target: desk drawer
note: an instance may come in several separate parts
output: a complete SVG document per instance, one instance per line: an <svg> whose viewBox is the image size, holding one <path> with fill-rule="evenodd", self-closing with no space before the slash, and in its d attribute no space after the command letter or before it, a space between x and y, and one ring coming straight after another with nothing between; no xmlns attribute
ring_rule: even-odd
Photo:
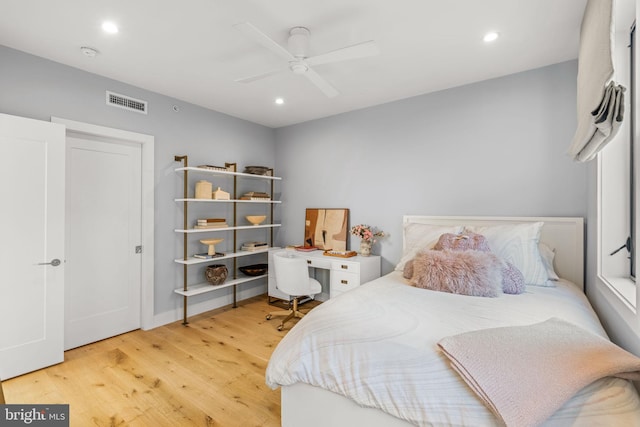
<svg viewBox="0 0 640 427"><path fill-rule="evenodd" d="M332 298L341 293L354 289L360 285L360 279L359 274L355 273L351 273L332 270L331 274L330 287L330 297Z"/></svg>
<svg viewBox="0 0 640 427"><path fill-rule="evenodd" d="M308 258L307 261L308 266L311 267L325 269L330 269L331 267L331 260L329 260L322 258Z"/></svg>
<svg viewBox="0 0 640 427"><path fill-rule="evenodd" d="M342 261L335 261L335 260L331 262L331 267L332 271L337 272L339 271L353 273L360 273L360 264L358 263Z"/></svg>

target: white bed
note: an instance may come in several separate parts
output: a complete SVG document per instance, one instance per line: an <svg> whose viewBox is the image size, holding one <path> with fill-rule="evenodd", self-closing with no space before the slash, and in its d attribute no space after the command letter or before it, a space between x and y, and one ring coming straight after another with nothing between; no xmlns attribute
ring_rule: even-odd
<svg viewBox="0 0 640 427"><path fill-rule="evenodd" d="M267 382L271 387L282 386L282 426L344 426L361 425L387 427L415 425L435 426L454 425L490 426L499 425L495 417L451 368L442 353L436 349L440 339L467 331L504 326L526 325L558 317L600 335L606 335L583 293L583 222L581 218L487 218L406 216L405 224L459 225L476 226L503 224L544 222L540 239L555 251L555 269L563 279L553 287L529 286L524 294L485 298L451 294L410 287L400 271L395 271L316 308L290 331L275 351L267 369ZM626 380L607 377L583 389L544 423L549 426L640 425L640 402L633 386Z"/></svg>

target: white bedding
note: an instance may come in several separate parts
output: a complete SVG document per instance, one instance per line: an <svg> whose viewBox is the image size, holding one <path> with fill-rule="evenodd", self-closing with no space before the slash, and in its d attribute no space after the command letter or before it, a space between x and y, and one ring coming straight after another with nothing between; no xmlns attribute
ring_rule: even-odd
<svg viewBox="0 0 640 427"><path fill-rule="evenodd" d="M529 286L523 295L502 295L497 298L470 297L414 288L407 285L400 272L394 272L318 306L288 333L273 353L266 372L266 382L272 389L301 382L320 387L350 398L362 406L378 408L394 416L417 425L455 425L488 426L497 425L497 420L451 368L435 344L442 338L467 331L509 325L526 325L558 317L601 335L606 335L585 297L573 284L562 281L554 288ZM579 425L611 425L640 426L640 402L634 388L627 380L606 377L585 388L553 415L545 424L550 426Z"/></svg>

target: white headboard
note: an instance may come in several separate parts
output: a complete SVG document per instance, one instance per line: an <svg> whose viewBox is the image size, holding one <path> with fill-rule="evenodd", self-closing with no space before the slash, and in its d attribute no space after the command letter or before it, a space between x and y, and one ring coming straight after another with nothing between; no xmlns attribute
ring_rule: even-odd
<svg viewBox="0 0 640 427"><path fill-rule="evenodd" d="M541 241L547 245L555 251L554 267L559 276L572 282L584 290L584 219L577 217L475 217L453 216L430 216L404 215L402 224L411 223L418 223L434 225L462 225L477 226L498 225L533 222L544 222L541 234Z"/></svg>

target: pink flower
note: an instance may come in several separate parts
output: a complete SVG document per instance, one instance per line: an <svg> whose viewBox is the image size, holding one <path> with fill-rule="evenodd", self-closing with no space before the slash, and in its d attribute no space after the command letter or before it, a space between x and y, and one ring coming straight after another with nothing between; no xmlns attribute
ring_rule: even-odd
<svg viewBox="0 0 640 427"><path fill-rule="evenodd" d="M365 241L369 241L372 243L376 243L375 237L383 237L385 232L375 229L375 228L365 224L358 224L360 225L353 226L350 230L350 234L360 238Z"/></svg>

